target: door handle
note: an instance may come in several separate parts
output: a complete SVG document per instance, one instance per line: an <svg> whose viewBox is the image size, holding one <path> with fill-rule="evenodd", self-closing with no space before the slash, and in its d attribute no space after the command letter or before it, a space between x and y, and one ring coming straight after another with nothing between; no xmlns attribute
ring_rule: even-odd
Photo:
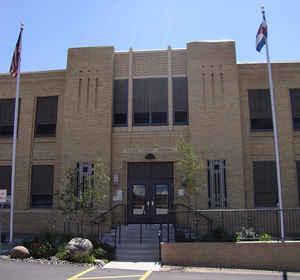
<svg viewBox="0 0 300 280"><path fill-rule="evenodd" d="M149 207L150 203L148 199L147 204L148 209Z"/></svg>
<svg viewBox="0 0 300 280"><path fill-rule="evenodd" d="M153 208L154 204L154 201L152 201L151 205Z"/></svg>

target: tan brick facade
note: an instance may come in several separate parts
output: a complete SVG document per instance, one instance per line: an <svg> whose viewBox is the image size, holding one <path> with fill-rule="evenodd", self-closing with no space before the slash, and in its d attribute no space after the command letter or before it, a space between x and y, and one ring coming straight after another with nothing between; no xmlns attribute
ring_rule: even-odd
<svg viewBox="0 0 300 280"><path fill-rule="evenodd" d="M17 147L15 208L16 212L15 226L17 232L31 232L43 230L53 223L58 229L62 229L62 217L56 212L57 202L54 198L53 209L30 209L31 166L35 164L50 164L55 166L54 179L54 192L59 190L66 169L75 166L76 162L90 162L99 158L104 159L108 175L119 174L119 183L107 189L108 199L100 211L121 202L112 200L118 190L122 191L123 202L127 204L127 162L146 162L144 154L153 153L156 158L154 162L176 162L180 156L176 150L176 144L181 136L189 139L194 151L205 167L207 160L226 160L227 208L254 208L254 194L252 162L258 160L274 160L273 132L250 132L248 97L248 89L268 89L267 64L240 64L236 62L234 41L216 41L214 42L189 42L186 49L174 50L115 52L113 47L69 48L67 66L66 70L22 73L20 89L21 102L19 132ZM272 63L278 125L284 207L299 207L299 200L296 169L296 160L300 160L300 133L293 131L289 93L289 88L300 88L300 63ZM150 78L161 77L168 78L168 117L169 121L167 126L132 126L132 80L138 78ZM58 96L58 108L56 138L35 138L34 133L36 102L38 96ZM172 77L188 77L189 124L180 126L174 125L172 98ZM113 105L113 79L128 79L128 125L124 127L112 127ZM0 98L15 98L15 80L4 74L0 76ZM0 138L0 165L11 165L12 138ZM199 194L197 208L208 209L208 190L206 182ZM179 201L180 180L175 168L174 181L174 200ZM203 181L207 182L207 172L203 169ZM7 225L8 210L4 210ZM51 217L54 221L47 221Z"/></svg>

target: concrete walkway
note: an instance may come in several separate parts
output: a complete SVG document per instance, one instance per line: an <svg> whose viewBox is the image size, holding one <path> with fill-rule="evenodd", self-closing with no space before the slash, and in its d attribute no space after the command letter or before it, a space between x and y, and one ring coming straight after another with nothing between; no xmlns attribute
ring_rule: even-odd
<svg viewBox="0 0 300 280"><path fill-rule="evenodd" d="M155 271L159 271L161 266L159 263L155 262L136 262L118 261L111 261L102 268L106 269L104 268L111 269L119 269L134 270L138 270L149 271L147 270Z"/></svg>

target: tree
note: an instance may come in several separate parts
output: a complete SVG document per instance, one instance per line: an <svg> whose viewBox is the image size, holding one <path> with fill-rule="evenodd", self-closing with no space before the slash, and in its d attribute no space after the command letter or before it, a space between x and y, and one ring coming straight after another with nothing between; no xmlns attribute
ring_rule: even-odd
<svg viewBox="0 0 300 280"><path fill-rule="evenodd" d="M63 212L65 219L70 222L77 221L78 227L78 233L79 231L79 224L80 226L81 234L83 234L83 227L84 223L89 217L93 217L96 211L99 207L105 200L107 196L106 193L106 189L110 182L110 177L105 174L105 170L104 163L100 160L98 160L93 163L92 173L85 176L83 186L79 186L78 178L78 174L79 170L76 168L71 168L67 170L65 176L65 181L62 190L57 194L60 201L60 208Z"/></svg>
<svg viewBox="0 0 300 280"><path fill-rule="evenodd" d="M200 163L198 158L193 151L191 145L185 141L186 140L182 137L176 146L176 150L181 154L181 159L177 161L177 165L181 175L181 183L182 187L186 190L185 192L189 199L192 204L192 197L194 197L194 205L196 205L196 201L197 197L196 193L199 191L202 186L200 178L200 172L203 167Z"/></svg>

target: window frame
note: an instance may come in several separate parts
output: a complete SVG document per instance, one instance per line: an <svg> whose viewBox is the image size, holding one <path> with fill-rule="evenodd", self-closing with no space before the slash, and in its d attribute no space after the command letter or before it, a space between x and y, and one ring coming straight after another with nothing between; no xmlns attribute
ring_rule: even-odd
<svg viewBox="0 0 300 280"><path fill-rule="evenodd" d="M1 180L0 182L1 189L5 189L7 190L7 202L1 204L3 208L8 208L10 207L11 189L11 172L12 166L10 165L0 165L0 180L1 178L1 174L4 174L4 171L8 172L6 180L7 178L8 180L6 186L3 188L4 184ZM2 168L7 169L7 170L1 170ZM0 210L1 212L1 208Z"/></svg>
<svg viewBox="0 0 300 280"><path fill-rule="evenodd" d="M271 98L270 93L268 89L248 89L248 108L249 112L250 130L252 132L262 132L273 131L273 122L272 115ZM259 114L258 111L252 111L252 105L250 105L254 103L254 100L250 100L255 98L255 95L259 96L263 96L264 95L269 97L268 99L268 103L264 102L259 102L257 103L264 104L267 109L267 111L262 112L266 115L270 115L269 116L264 118L258 117L253 117L253 115L255 115ZM265 121L269 122L269 128L260 128L254 127L253 121Z"/></svg>
<svg viewBox="0 0 300 280"><path fill-rule="evenodd" d="M113 112L112 121L113 127L127 127L128 125L128 88L129 80L127 79L116 79L112 82L114 82L113 93ZM117 106L116 99L117 101L116 92L116 83L118 83L118 81L122 81L126 83L127 83L126 89L126 93L122 92L118 94L126 94L126 119L125 123L115 123L115 106Z"/></svg>
<svg viewBox="0 0 300 280"><path fill-rule="evenodd" d="M139 78L133 79L133 84L132 105L133 103L132 110L132 125L135 126L167 126L169 125L168 112L168 78L166 77L158 77L156 78L151 77L147 78ZM156 107L155 106L152 102L151 97L151 91L152 89L147 88L147 83L151 83L151 80L163 80L162 84L159 85L162 86L166 86L165 96L166 100L166 104L163 106L166 106L166 111L162 112L157 112L152 109ZM148 104L148 112L144 112L144 114L148 113L148 122L146 122L140 123L135 121L135 114L139 114L137 113L143 114L143 112L135 112L135 95L137 94L138 90L138 88L137 90L135 82L143 80L144 80L146 90L143 96L145 100L145 104L146 108ZM153 118L153 113L164 113L166 118L166 122L152 122Z"/></svg>
<svg viewBox="0 0 300 280"><path fill-rule="evenodd" d="M55 172L55 166L50 164L49 165L45 164L33 164L31 170L31 176L30 197L30 208L53 208L54 184ZM34 189L38 187L39 186L33 186L34 183L36 183L35 180L39 181L37 180L39 179L34 179L35 172L39 172L37 173L40 174L41 170L37 170L44 167L48 167L50 172L50 178L43 179L49 181L50 179L50 183L49 185L51 189L51 192L46 192L37 193ZM38 196L43 197L41 196L50 197L50 196L52 197L44 200L50 200L49 201L48 203L38 203L37 201L39 200L43 200L43 199L38 198L36 202L34 202L33 196Z"/></svg>
<svg viewBox="0 0 300 280"><path fill-rule="evenodd" d="M186 77L172 77L172 89L173 105L172 103L173 109L173 125L188 125L189 123L189 106L188 89L188 77L184 76ZM186 121L182 122L176 122L176 113L175 106L176 108L175 99L175 86L174 84L176 79L185 79L186 87L186 93L185 91L186 97L186 117Z"/></svg>
<svg viewBox="0 0 300 280"><path fill-rule="evenodd" d="M10 126L11 127L12 133L8 135L4 135L0 133L0 139L11 138L13 137L14 125L15 102L15 98L2 98L1 97L0 102L3 101L5 102L12 101L13 105L12 103L12 121L11 119L12 124L8 126ZM19 131L20 117L20 112L21 102L21 98L19 98L18 115L18 129ZM1 120L0 122L0 128L1 126ZM18 136L18 130L17 132L17 138Z"/></svg>
<svg viewBox="0 0 300 280"><path fill-rule="evenodd" d="M293 124L293 131L300 131L300 113L298 113L298 110L294 107L297 107L296 104L294 104L293 100L295 100L293 96L297 96L298 94L299 101L300 103L300 88L290 88L289 91L290 96L291 112L292 126ZM296 127L296 124L295 119L299 119L299 128ZM299 115L299 117L295 116L297 115L297 112ZM299 105L300 107L300 104Z"/></svg>
<svg viewBox="0 0 300 280"><path fill-rule="evenodd" d="M252 164L253 172L252 176L253 180L254 202L255 208L273 208L278 206L278 188L277 177L276 162L273 160L264 160L260 161L253 161ZM261 188L262 187L255 183L256 180L260 181L259 174L255 175L255 170L260 166L258 165L266 166L266 168L270 168L270 167L274 170L268 170L274 173L270 175L274 178L269 177L268 180L270 180L276 185L274 186L268 186L266 187L270 189L271 190L267 191L264 189L266 191L258 191L262 189ZM272 199L272 194L274 193L275 198L276 202L272 202L268 201L267 203L261 204L263 203L258 204L258 202L257 202L259 194L268 194L270 195L270 199ZM260 176L263 176L265 180L266 179L268 174L267 170L263 170L262 174L264 174ZM266 185L264 182L264 186L266 186ZM257 165L256 167L254 166Z"/></svg>
<svg viewBox="0 0 300 280"><path fill-rule="evenodd" d="M58 107L59 99L57 95L52 95L54 96L38 96L36 99L36 106L35 117L34 136L36 138L46 138L48 137L55 138L57 133L57 123L58 111ZM56 99L56 103L55 106L56 112L55 123L49 121L49 123L45 122L42 120L38 120L39 109L38 108L39 104L39 100L45 100L47 99ZM53 133L42 133L38 132L38 126L41 125L50 125L54 126L55 124L55 132Z"/></svg>

